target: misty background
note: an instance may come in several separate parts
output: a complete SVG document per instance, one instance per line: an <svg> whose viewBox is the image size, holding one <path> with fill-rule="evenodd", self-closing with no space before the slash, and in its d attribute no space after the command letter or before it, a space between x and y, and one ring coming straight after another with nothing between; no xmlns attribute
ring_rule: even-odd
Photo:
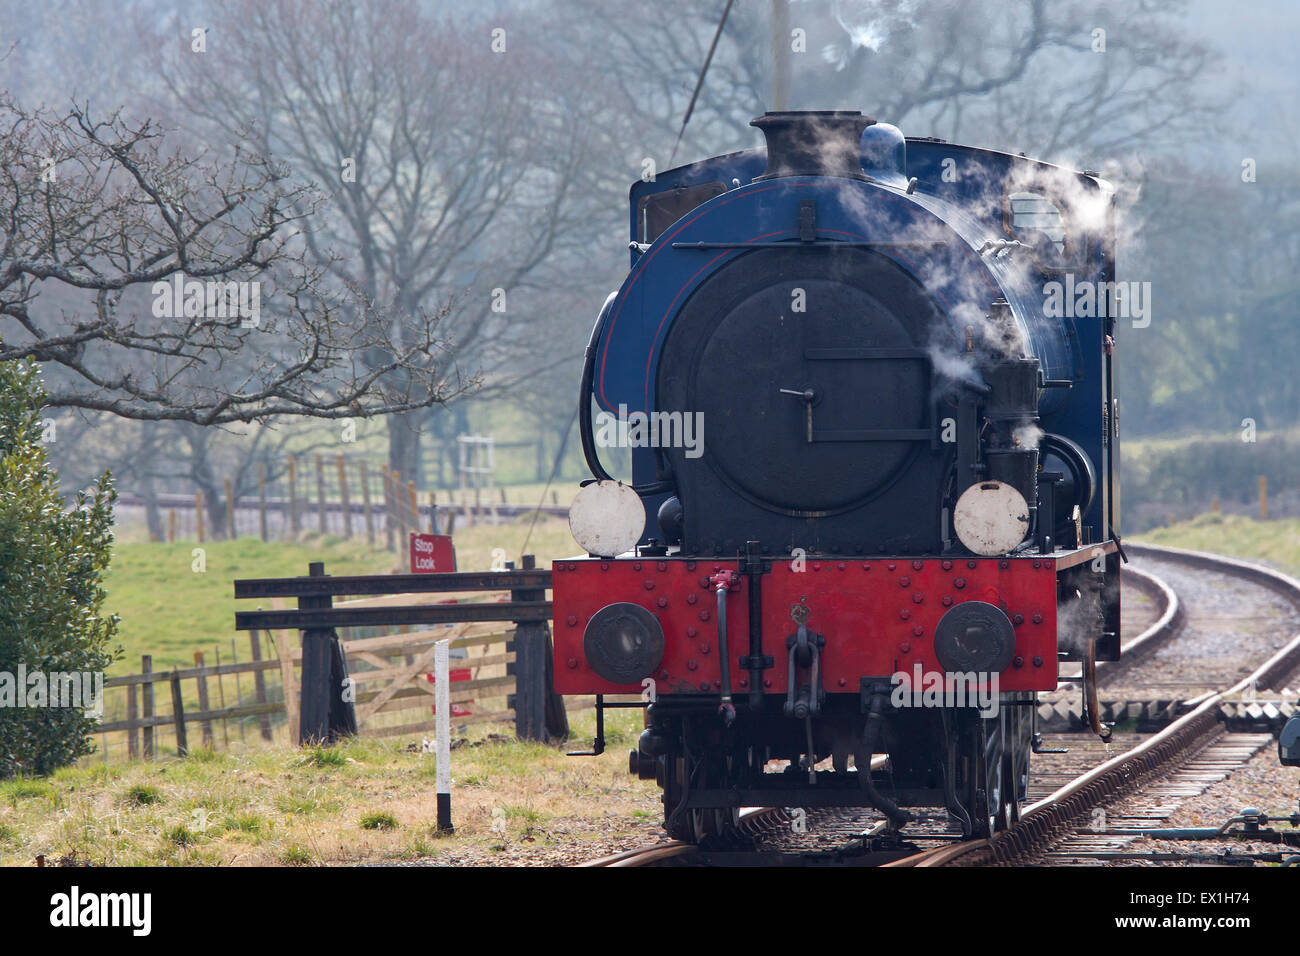
<svg viewBox="0 0 1300 956"><path fill-rule="evenodd" d="M571 483L585 474L572 425L583 348L600 305L626 274L626 193L650 159L658 170L763 142L747 121L769 109L857 109L906 133L1010 151L1104 174L1123 196L1118 278L1152 283L1150 327L1117 329L1126 532L1208 509L1253 511L1258 475L1269 476L1272 514L1299 514L1300 380L1292 366L1300 348L1300 178L1299 7L1281 2L1246 5L1213 2L1049 3L1038 0L736 0L681 144L677 134L725 2L582 0L395 2L0 2L0 90L24 110L88 107L89 114L159 122L172 148L236 163L235 147L267 156L324 198L303 229L302 254L401 314L438 313L439 334L461 384L429 408L355 421L355 442L341 446L339 421L302 417L211 426L157 417L139 400L124 415L72 407L52 411L59 430L50 449L66 489L83 487L108 466L123 491L152 496L203 490L218 530L223 479L251 495L259 463L279 482L288 455L343 451L372 458L431 491L457 486L457 434L491 434L498 442L496 484L520 484ZM54 288L33 301L31 311L50 327L73 322L88 303ZM46 384L76 392L77 369L47 360ZM340 175L346 159L354 160L355 182Z"/></svg>

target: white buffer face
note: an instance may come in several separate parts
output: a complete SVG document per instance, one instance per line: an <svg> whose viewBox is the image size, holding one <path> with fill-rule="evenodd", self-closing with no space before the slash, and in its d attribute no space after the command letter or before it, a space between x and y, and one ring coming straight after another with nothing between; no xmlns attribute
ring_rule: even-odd
<svg viewBox="0 0 1300 956"><path fill-rule="evenodd" d="M1029 527L1029 510L1026 500L1016 488L998 481L984 481L971 486L959 497L954 510L954 526L958 538L963 545L976 554L990 556L1006 554L1019 545L1024 539Z"/></svg>
<svg viewBox="0 0 1300 956"><path fill-rule="evenodd" d="M569 521L571 532L577 543L590 554L606 557L613 557L631 550L639 540L645 528L645 509L639 496L628 486L614 480L602 480L587 485L579 491L570 508Z"/></svg>

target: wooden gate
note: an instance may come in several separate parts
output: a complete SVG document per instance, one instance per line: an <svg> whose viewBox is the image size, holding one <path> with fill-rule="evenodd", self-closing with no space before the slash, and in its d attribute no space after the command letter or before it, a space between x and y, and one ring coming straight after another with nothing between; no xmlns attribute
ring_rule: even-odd
<svg viewBox="0 0 1300 956"><path fill-rule="evenodd" d="M467 658L471 666L486 668L503 665L506 673L471 679L454 687L452 702L515 688L507 709L488 712L479 719L505 719L513 711L518 737L546 741L567 738L568 728L562 699L553 691L552 644L548 624L553 610L546 596L552 572L536 568L533 555L525 555L520 569L492 572L342 576L327 576L322 562L311 563L307 577L235 580L236 599L297 598L297 609L237 611L236 630L299 630L302 643L298 743L327 742L359 732L383 735L431 729L432 722L384 727L379 714L432 705L433 686L420 683L432 668L434 641L450 637L454 648L484 648L503 643L504 651ZM339 640L338 628L411 626L426 626L423 631L347 641ZM335 599L348 596L361 598L335 605ZM394 600L396 595L420 595L414 599ZM510 634L502 624L514 624Z"/></svg>

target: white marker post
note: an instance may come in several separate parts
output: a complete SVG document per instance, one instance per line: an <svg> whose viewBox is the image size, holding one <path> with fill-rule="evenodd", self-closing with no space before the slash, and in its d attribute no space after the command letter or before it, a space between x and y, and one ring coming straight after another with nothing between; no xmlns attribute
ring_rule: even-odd
<svg viewBox="0 0 1300 956"><path fill-rule="evenodd" d="M453 833L451 813L450 742L449 639L436 641L434 659L435 683L436 782L437 800L437 829L441 832Z"/></svg>

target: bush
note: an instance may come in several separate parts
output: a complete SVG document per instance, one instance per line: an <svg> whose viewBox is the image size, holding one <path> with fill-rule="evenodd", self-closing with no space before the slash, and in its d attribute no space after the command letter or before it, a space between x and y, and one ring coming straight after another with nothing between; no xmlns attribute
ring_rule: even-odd
<svg viewBox="0 0 1300 956"><path fill-rule="evenodd" d="M164 835L166 840L174 844L179 847L185 847L190 846L198 842L198 837L186 826L182 824L179 824L167 829Z"/></svg>
<svg viewBox="0 0 1300 956"><path fill-rule="evenodd" d="M0 797L16 807L19 799L46 798L52 801L57 801L57 792L49 783L43 780L30 780L18 777L0 785Z"/></svg>
<svg viewBox="0 0 1300 956"><path fill-rule="evenodd" d="M1267 477L1271 517L1294 512L1298 488L1296 463L1300 458L1300 431L1259 432L1253 441L1243 441L1240 432L1191 438L1128 440L1121 449L1121 479L1124 531L1133 535L1173 521L1186 520L1209 510L1216 498L1225 512L1257 514L1260 475Z"/></svg>
<svg viewBox="0 0 1300 956"><path fill-rule="evenodd" d="M347 760L346 756L335 747L328 747L320 745L316 745L305 751L296 761L301 765L314 766L319 768L338 767L346 766Z"/></svg>
<svg viewBox="0 0 1300 956"><path fill-rule="evenodd" d="M125 799L127 803L139 806L148 806L161 802L162 795L158 788L152 785L144 784L132 785L126 792Z"/></svg>
<svg viewBox="0 0 1300 956"><path fill-rule="evenodd" d="M312 861L311 853L307 848L300 845L293 845L286 849L280 856L280 861L286 865L293 866L310 865Z"/></svg>
<svg viewBox="0 0 1300 956"><path fill-rule="evenodd" d="M398 828L399 824L395 817L388 813L380 811L368 813L361 818L359 824L363 829L376 830L389 830Z"/></svg>
<svg viewBox="0 0 1300 956"><path fill-rule="evenodd" d="M34 364L28 362L0 363L0 778L46 774L90 752L94 722L80 707L54 706L47 696L44 706L17 706L19 674L101 674L119 652L110 652L109 646L116 633L117 619L101 615L105 594L101 579L110 562L114 492L107 471L88 494L78 491L72 511L66 511L44 446L40 410L47 397Z"/></svg>
<svg viewBox="0 0 1300 956"><path fill-rule="evenodd" d="M266 821L256 814L246 812L233 814L226 817L222 825L226 830L243 832L253 834L261 833L266 827Z"/></svg>

